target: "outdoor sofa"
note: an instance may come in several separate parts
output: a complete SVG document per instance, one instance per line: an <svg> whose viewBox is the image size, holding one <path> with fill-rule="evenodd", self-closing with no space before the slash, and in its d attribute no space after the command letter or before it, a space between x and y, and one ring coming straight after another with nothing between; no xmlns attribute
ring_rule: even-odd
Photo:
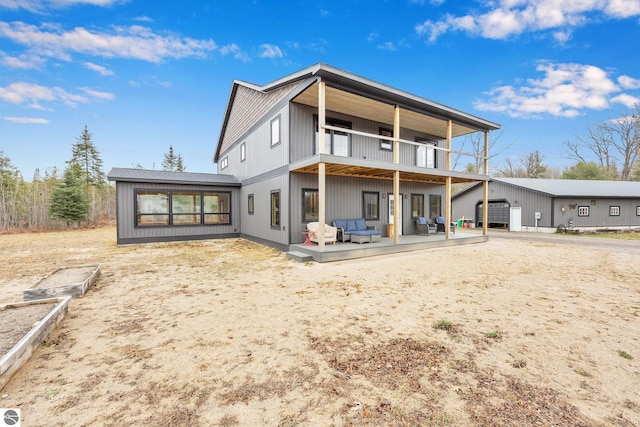
<svg viewBox="0 0 640 427"><path fill-rule="evenodd" d="M353 243L360 243L358 244L376 242L380 241L381 235L381 231L375 229L375 227L367 226L363 217L358 219L335 219L333 223L338 232L338 240L345 242L350 240Z"/></svg>
<svg viewBox="0 0 640 427"><path fill-rule="evenodd" d="M337 240L337 228L329 225L325 224L324 229L324 243L331 243L335 244ZM319 222L311 222L307 224L307 230L309 234L309 240L313 242L318 243L320 238L318 233L319 227Z"/></svg>

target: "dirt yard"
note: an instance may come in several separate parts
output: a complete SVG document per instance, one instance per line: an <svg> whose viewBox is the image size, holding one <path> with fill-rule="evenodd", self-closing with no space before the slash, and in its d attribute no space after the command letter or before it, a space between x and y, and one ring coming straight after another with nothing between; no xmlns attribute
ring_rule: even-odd
<svg viewBox="0 0 640 427"><path fill-rule="evenodd" d="M0 408L21 407L24 426L172 425L217 426L640 426L640 241L617 246L604 239L558 237L519 239L493 234L488 243L324 264L288 261L281 252L239 239L116 247L114 228L38 234L0 235L0 303L21 301L23 290L58 267L102 263L102 274L85 296L72 301L66 318L1 393Z"/></svg>

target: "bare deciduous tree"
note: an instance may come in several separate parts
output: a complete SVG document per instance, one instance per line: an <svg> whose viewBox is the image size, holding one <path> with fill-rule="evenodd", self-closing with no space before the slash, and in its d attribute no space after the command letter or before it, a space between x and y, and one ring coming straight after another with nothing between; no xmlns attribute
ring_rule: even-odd
<svg viewBox="0 0 640 427"><path fill-rule="evenodd" d="M570 158L580 162L588 163L594 156L596 162L611 179L630 180L634 166L638 162L640 155L640 104L636 104L635 110L618 118L605 121L590 128L587 137L577 137L577 142L566 141L565 146ZM618 174L618 166L622 167Z"/></svg>
<svg viewBox="0 0 640 427"><path fill-rule="evenodd" d="M515 164L509 157L505 161L505 166L498 169L498 176L506 177L529 178L547 178L549 169L543 162L544 156L537 150L519 158Z"/></svg>
<svg viewBox="0 0 640 427"><path fill-rule="evenodd" d="M469 152L475 156L464 166L464 172L478 174L482 169L484 161L484 134L480 132L476 132L465 136L459 148L459 151L471 151ZM501 148L498 148L498 144L503 134L502 130L501 132L491 132L488 143L489 155L489 159L498 156L510 148L513 144L513 142ZM453 170L456 170L460 164L462 155L458 153L455 156L453 163Z"/></svg>

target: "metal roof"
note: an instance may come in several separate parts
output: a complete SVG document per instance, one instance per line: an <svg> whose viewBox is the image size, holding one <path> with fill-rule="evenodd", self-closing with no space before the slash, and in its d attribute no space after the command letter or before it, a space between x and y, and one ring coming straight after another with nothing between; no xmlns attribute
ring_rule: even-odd
<svg viewBox="0 0 640 427"><path fill-rule="evenodd" d="M110 181L130 182L153 183L188 184L189 185L210 185L241 186L240 182L233 176L229 175L170 171L140 169L136 168L113 168L107 176Z"/></svg>
<svg viewBox="0 0 640 427"><path fill-rule="evenodd" d="M318 63L267 84L262 87L237 80L233 83L241 83L249 87L267 92L276 88L315 76L319 76L323 79L337 83L341 86L356 89L363 93L389 100L408 107L412 107L419 111L426 111L444 117L449 117L474 125L480 129L495 130L500 128L499 124L481 118L424 98L360 76L324 63Z"/></svg>
<svg viewBox="0 0 640 427"><path fill-rule="evenodd" d="M311 66L262 86L235 79L232 85L232 89L228 100L215 154L214 161L218 159L221 149L222 142L238 85L247 87L257 91L267 93L291 84L314 78L318 78L331 83L340 89L349 92L362 94L370 98L397 105L408 110L431 115L443 120L450 119L475 129L488 131L500 129L500 125L490 121L427 99L360 76L344 70L322 63L318 63Z"/></svg>
<svg viewBox="0 0 640 427"><path fill-rule="evenodd" d="M579 180L563 179L544 179L522 178L492 178L493 181L501 182L510 185L517 186L544 193L557 197L599 197L636 198L640 199L640 182L628 181Z"/></svg>

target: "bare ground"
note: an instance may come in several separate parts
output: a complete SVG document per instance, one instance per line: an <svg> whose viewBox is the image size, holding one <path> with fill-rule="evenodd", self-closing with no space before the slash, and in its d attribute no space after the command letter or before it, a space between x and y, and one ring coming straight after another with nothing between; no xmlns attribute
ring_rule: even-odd
<svg viewBox="0 0 640 427"><path fill-rule="evenodd" d="M74 299L64 320L2 392L0 407L21 407L24 426L103 425L234 425L505 426L640 426L640 243L620 246L579 239L507 239L493 236L489 243L325 264L301 264L285 259L282 253L241 239L116 247L114 228L41 234L0 235L0 304L22 300L22 290L58 267L102 263L102 276L83 298Z"/></svg>

